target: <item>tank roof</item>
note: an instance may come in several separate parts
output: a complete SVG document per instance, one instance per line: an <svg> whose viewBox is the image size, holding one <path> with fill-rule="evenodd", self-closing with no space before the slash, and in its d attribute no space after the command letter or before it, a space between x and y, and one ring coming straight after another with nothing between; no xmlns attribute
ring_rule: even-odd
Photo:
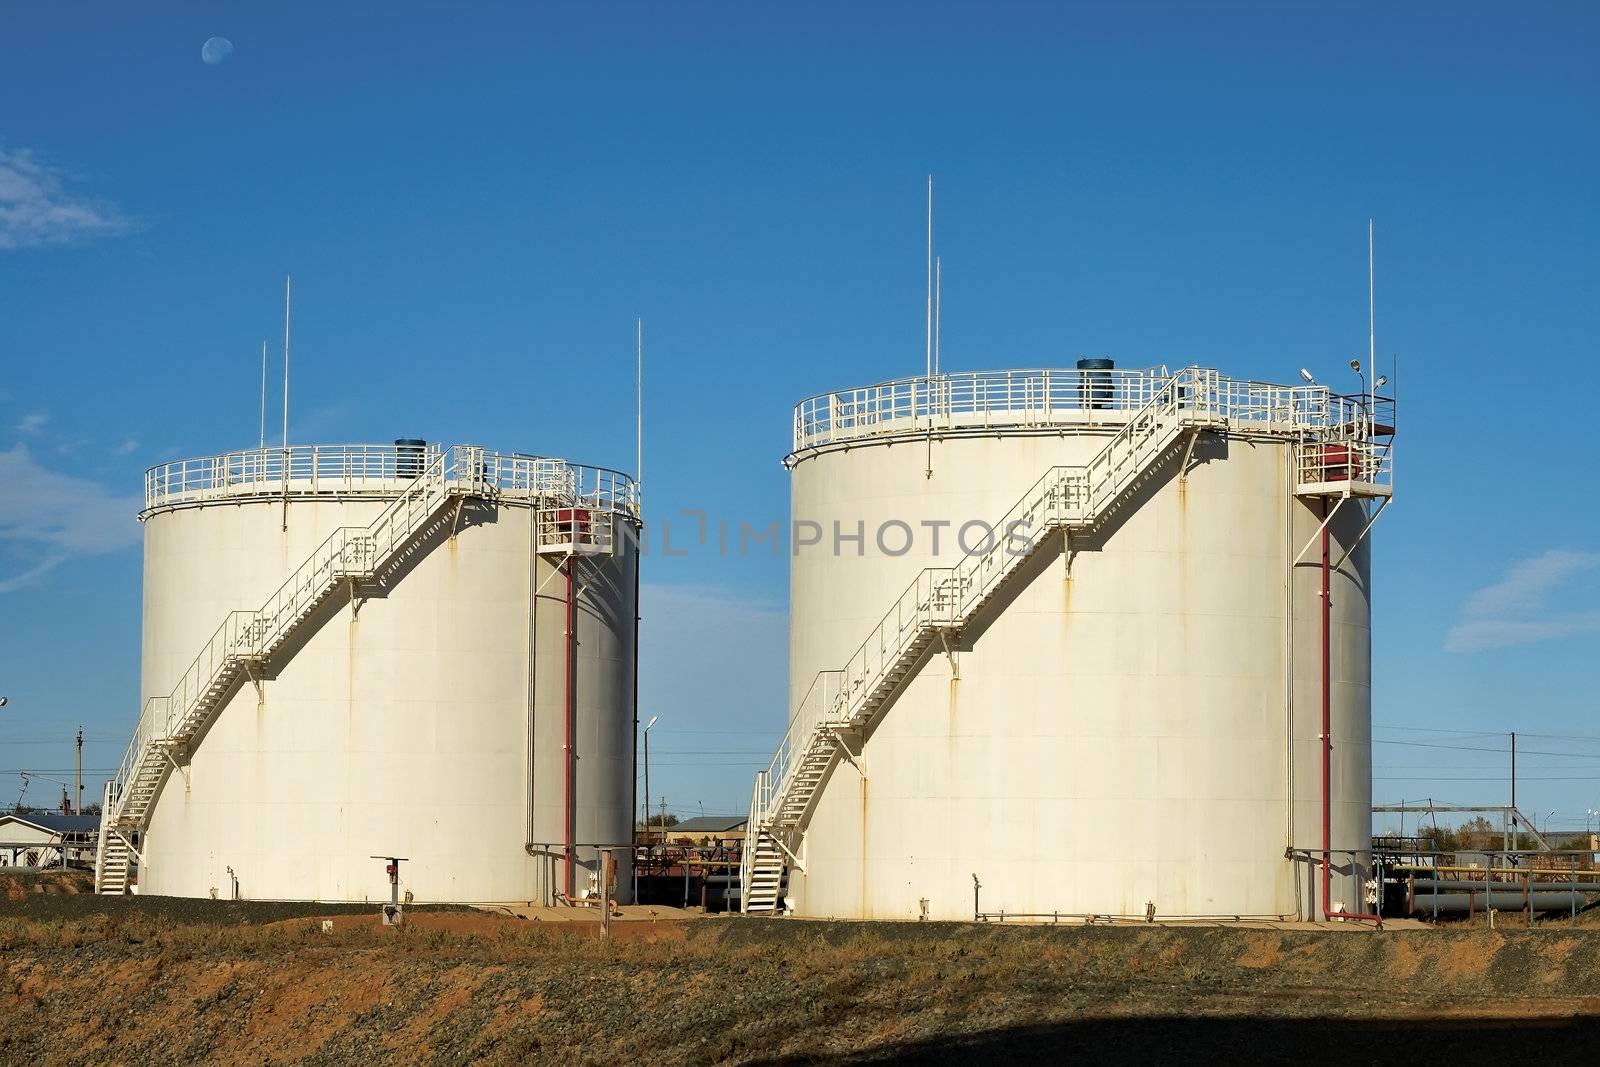
<svg viewBox="0 0 1600 1067"><path fill-rule="evenodd" d="M785 460L787 467L817 452L906 438L1103 431L1120 428L1153 403L1203 405L1227 424L1228 431L1262 436L1293 437L1372 422L1367 409L1377 407L1381 429L1392 435L1392 399L1378 396L1344 396L1315 383L1278 384L1231 378L1212 369L1157 366L1140 369L1074 368L974 371L898 379L819 394L801 401L794 409L793 448ZM1202 383L1199 387L1170 388L1179 377Z"/></svg>
<svg viewBox="0 0 1600 1067"><path fill-rule="evenodd" d="M621 513L637 521L640 515L638 487L633 477L613 469L572 463L560 458L489 450L477 446L398 441L378 444L312 444L248 449L211 456L176 460L150 468L145 474L145 504L140 521L159 511L223 501L231 503L272 499L383 499L392 497L447 454L469 456L478 477L501 499L528 502L551 501L566 505Z"/></svg>

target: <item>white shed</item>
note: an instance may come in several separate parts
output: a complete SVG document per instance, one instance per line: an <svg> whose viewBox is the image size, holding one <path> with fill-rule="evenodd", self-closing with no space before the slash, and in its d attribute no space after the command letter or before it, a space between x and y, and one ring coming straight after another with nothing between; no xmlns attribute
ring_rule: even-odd
<svg viewBox="0 0 1600 1067"><path fill-rule="evenodd" d="M0 866L29 867L58 867L67 864L92 865L98 837L99 815L33 814L10 813L0 815Z"/></svg>

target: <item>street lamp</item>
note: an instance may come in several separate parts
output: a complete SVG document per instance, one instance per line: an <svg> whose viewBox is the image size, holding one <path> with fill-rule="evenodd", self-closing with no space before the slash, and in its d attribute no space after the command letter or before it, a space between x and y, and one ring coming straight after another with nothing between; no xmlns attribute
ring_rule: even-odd
<svg viewBox="0 0 1600 1067"><path fill-rule="evenodd" d="M649 821L650 801L649 772L649 732L658 720L658 716L652 716L644 727L643 736L645 793L644 818L645 843L648 848L650 842Z"/></svg>
<svg viewBox="0 0 1600 1067"><path fill-rule="evenodd" d="M1367 438L1371 437L1372 406L1375 400L1368 390L1365 376L1359 359L1352 359L1349 363L1350 368L1356 373L1361 384L1361 405L1365 419L1368 423ZM1374 391L1377 386L1374 382Z"/></svg>

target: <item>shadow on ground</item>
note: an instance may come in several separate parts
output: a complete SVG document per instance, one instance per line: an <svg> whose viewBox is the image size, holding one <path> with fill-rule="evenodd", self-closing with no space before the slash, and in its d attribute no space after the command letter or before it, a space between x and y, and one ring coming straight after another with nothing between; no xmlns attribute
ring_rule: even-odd
<svg viewBox="0 0 1600 1067"><path fill-rule="evenodd" d="M1449 1018L1424 1020L1276 1019L1220 1019L1160 1017L1091 1020L1038 1027L1004 1028L972 1035L878 1047L866 1052L828 1057L791 1057L750 1060L765 1067L791 1067L803 1064L860 1065L894 1063L992 1066L1002 1062L1037 1064L1062 1063L1073 1057L1091 1057L1094 1064L1220 1063L1383 1064L1467 1055L1473 1058L1512 1053L1525 1057L1533 1047L1558 1048L1563 1058L1600 1051L1600 1015L1540 1019ZM1558 1043L1540 1046L1541 1039Z"/></svg>

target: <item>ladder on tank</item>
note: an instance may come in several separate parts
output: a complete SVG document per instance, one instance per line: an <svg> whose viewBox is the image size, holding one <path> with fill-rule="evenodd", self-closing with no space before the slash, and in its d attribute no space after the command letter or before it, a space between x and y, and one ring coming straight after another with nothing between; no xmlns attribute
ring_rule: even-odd
<svg viewBox="0 0 1600 1067"><path fill-rule="evenodd" d="M114 828L109 813L113 810L115 800L114 783L108 780L105 784L95 857L95 892L106 895L123 895L128 889L133 868L134 850L129 837Z"/></svg>
<svg viewBox="0 0 1600 1067"><path fill-rule="evenodd" d="M149 698L115 778L107 783L96 863L96 892L118 895L128 888L130 866L137 861L131 835L145 830L151 809L170 770L188 759L191 743L244 680L259 680L280 649L319 608L341 590L355 597L361 588L382 580L411 555L446 521L447 505L471 496L493 495L487 479L483 448L459 445L434 453L416 477L366 527L340 527L327 537L258 610L230 612L168 696Z"/></svg>
<svg viewBox="0 0 1600 1067"><path fill-rule="evenodd" d="M1090 533L1112 518L1180 449L1190 449L1199 431L1227 427L1217 371L1190 367L1171 376L1086 465L1050 467L993 528L998 534L949 568L927 568L917 576L843 670L821 672L789 723L789 730L768 769L757 774L747 832L749 843L741 870L741 905L746 912L777 911L780 889L814 799L848 738L856 738L894 700L934 642L953 643L963 628L1009 587L1009 581L1055 532ZM1028 534L1020 551L1012 534L1024 531Z"/></svg>

